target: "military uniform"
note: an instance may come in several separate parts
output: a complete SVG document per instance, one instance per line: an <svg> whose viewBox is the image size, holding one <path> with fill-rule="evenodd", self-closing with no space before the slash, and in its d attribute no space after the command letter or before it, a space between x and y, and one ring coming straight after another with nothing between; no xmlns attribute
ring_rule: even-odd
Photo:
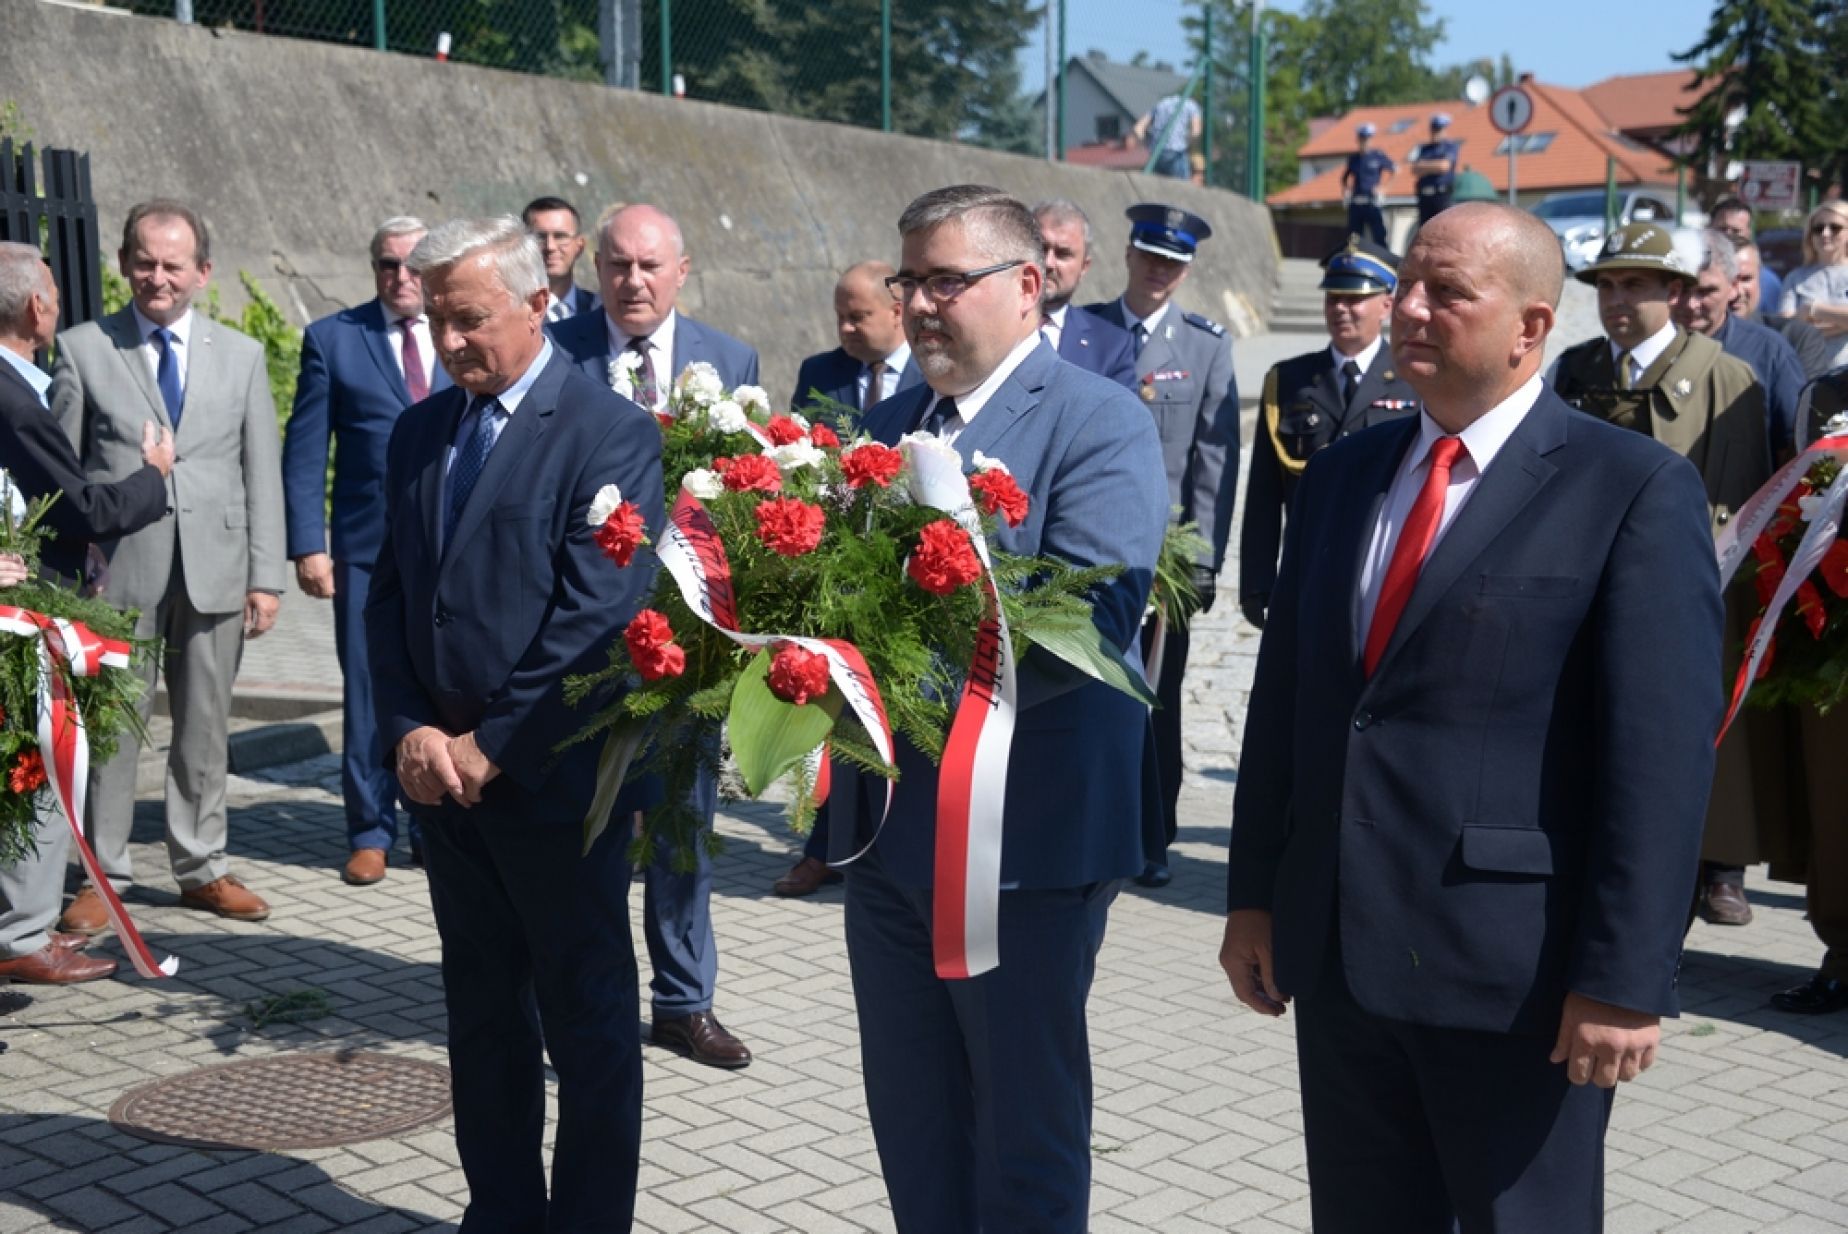
<svg viewBox="0 0 1848 1234"><path fill-rule="evenodd" d="M1347 225L1350 234L1366 237L1383 246L1387 240L1385 224L1379 203L1379 185L1382 178L1396 171L1396 166L1388 155L1375 148L1363 148L1349 157L1342 181L1350 189ZM1371 138L1375 131L1373 124L1363 123L1358 130L1359 137Z"/></svg>
<svg viewBox="0 0 1848 1234"><path fill-rule="evenodd" d="M1772 474L1763 391L1750 367L1723 352L1714 340L1676 328L1673 342L1625 389L1620 378L1612 341L1601 337L1568 349L1558 360L1554 381L1557 394L1584 412L1649 435L1689 460L1702 473L1715 534ZM1753 864L1783 849L1789 832L1788 718L1782 710L1746 712L1719 749L1702 850L1703 861L1727 868ZM1676 266L1668 232L1651 224L1631 224L1612 233L1602 258L1577 276L1590 284L1602 270L1648 268L1692 283L1694 276ZM1751 588L1733 587L1727 598L1728 647L1724 673L1729 686L1736 672L1752 614Z"/></svg>
<svg viewBox="0 0 1848 1234"><path fill-rule="evenodd" d="M1344 397L1345 380L1332 347L1293 357L1276 365L1266 374L1249 464L1239 558L1239 595L1241 607L1251 616L1266 608L1276 577L1284 523L1298 478L1311 455L1338 439L1370 426L1412 414L1420 407L1416 393L1397 374L1384 338L1358 378L1351 397ZM1323 261L1322 291L1334 295L1370 296L1390 293L1396 285L1396 258L1382 247L1355 239Z"/></svg>
<svg viewBox="0 0 1848 1234"><path fill-rule="evenodd" d="M1209 597L1227 547L1238 474L1238 400L1230 340L1223 325L1169 303L1149 321L1134 321L1122 299L1088 307L1106 320L1131 332L1137 342L1137 392L1154 417L1161 442L1171 504L1179 522L1194 522L1211 547L1198 564L1197 575ZM1145 856L1165 874L1165 853L1176 832L1176 808L1181 776L1181 687L1189 646L1186 630L1168 630L1156 689L1160 704L1154 712L1152 758L1158 773L1160 807L1144 819ZM1163 205L1145 204L1130 208L1132 245L1171 260L1191 261L1196 244L1212 234L1205 219Z"/></svg>
<svg viewBox="0 0 1848 1234"><path fill-rule="evenodd" d="M1448 164L1447 170L1441 174L1420 176L1415 184L1418 201L1418 222L1420 226L1451 205L1461 144L1438 135L1451 124L1448 115L1439 112L1431 121L1431 139L1415 148L1411 162L1445 160Z"/></svg>

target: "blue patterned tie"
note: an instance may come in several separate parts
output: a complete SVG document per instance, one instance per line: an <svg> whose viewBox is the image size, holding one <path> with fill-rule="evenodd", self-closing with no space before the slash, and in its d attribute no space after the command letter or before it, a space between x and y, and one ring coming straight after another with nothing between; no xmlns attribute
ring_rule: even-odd
<svg viewBox="0 0 1848 1234"><path fill-rule="evenodd" d="M177 359L172 346L173 335L166 327L158 327L150 334L158 351L157 374L157 383L171 423L176 430L181 418L183 406L183 390L178 371Z"/></svg>
<svg viewBox="0 0 1848 1234"><path fill-rule="evenodd" d="M958 420L960 414L954 397L942 397L923 419L920 425L921 432L942 436L947 426Z"/></svg>
<svg viewBox="0 0 1848 1234"><path fill-rule="evenodd" d="M479 400L471 414L477 416L474 431L452 465L448 478L448 491L444 527L444 546L450 543L460 515L473 488L478 480L495 441L494 429L500 406L496 398Z"/></svg>

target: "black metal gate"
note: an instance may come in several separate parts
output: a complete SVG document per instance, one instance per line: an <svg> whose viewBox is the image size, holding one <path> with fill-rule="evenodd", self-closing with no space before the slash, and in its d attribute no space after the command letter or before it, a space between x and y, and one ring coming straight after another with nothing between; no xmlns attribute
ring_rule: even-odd
<svg viewBox="0 0 1848 1234"><path fill-rule="evenodd" d="M30 142L16 149L11 138L0 138L0 240L31 244L45 253L61 295L61 330L103 315L100 260L102 251L91 184L89 154L48 147L36 155ZM43 185L37 171L42 160Z"/></svg>

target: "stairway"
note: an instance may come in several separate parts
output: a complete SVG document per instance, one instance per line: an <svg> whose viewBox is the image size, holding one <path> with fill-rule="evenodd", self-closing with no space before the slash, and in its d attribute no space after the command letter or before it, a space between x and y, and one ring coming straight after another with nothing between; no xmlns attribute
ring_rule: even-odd
<svg viewBox="0 0 1848 1234"><path fill-rule="evenodd" d="M1279 282L1274 296L1269 332L1273 334L1308 334L1326 336L1323 310L1323 296L1318 286L1323 273L1317 263L1307 259L1286 259L1280 265Z"/></svg>

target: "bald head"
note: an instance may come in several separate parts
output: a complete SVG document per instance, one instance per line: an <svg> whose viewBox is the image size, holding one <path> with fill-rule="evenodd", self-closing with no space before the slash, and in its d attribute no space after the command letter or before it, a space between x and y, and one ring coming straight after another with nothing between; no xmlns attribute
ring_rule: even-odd
<svg viewBox="0 0 1848 1234"><path fill-rule="evenodd" d="M1563 282L1563 255L1552 229L1527 212L1497 203L1467 203L1447 209L1422 227L1400 267L1394 304L1392 332L1394 359L1435 420L1449 432L1457 432L1500 403L1539 372Z"/></svg>
<svg viewBox="0 0 1848 1234"><path fill-rule="evenodd" d="M653 206L638 203L609 212L600 221L596 265L605 312L620 331L632 337L650 337L674 309L690 268L680 229L671 216Z"/></svg>
<svg viewBox="0 0 1848 1234"><path fill-rule="evenodd" d="M885 261L870 260L856 264L841 276L835 288L834 301L838 338L843 350L864 365L882 362L897 349L903 338L901 305L884 283L896 271Z"/></svg>

